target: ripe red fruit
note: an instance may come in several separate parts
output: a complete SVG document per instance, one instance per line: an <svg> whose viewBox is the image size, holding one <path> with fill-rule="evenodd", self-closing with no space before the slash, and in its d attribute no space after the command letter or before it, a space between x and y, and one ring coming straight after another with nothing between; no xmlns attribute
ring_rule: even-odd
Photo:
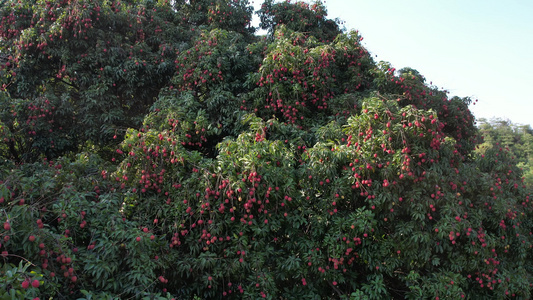
<svg viewBox="0 0 533 300"><path fill-rule="evenodd" d="M77 280L77 276L72 276L71 279L72 282L76 282Z"/></svg>
<svg viewBox="0 0 533 300"><path fill-rule="evenodd" d="M141 241L141 237L136 237L136 241L139 242Z"/></svg>
<svg viewBox="0 0 533 300"><path fill-rule="evenodd" d="M5 222L4 225L4 230L10 230L11 228L9 223L7 222Z"/></svg>
<svg viewBox="0 0 533 300"><path fill-rule="evenodd" d="M30 235L28 239L30 242L34 242L35 240L35 236L31 235L31 237Z"/></svg>
<svg viewBox="0 0 533 300"><path fill-rule="evenodd" d="M39 280L36 279L32 281L32 287L37 288L41 285L40 284Z"/></svg>
<svg viewBox="0 0 533 300"><path fill-rule="evenodd" d="M29 279L28 281L27 279L23 281L22 284L22 288L24 289L28 289L30 284Z"/></svg>

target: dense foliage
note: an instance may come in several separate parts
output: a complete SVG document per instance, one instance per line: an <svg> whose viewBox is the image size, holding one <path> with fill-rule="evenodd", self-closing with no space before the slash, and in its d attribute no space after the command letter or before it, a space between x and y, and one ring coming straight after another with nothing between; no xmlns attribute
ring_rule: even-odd
<svg viewBox="0 0 533 300"><path fill-rule="evenodd" d="M484 142L478 146L477 152L484 155L487 150L503 148L514 159L517 166L522 169L524 177L524 182L528 188L533 188L533 131L529 125L513 124L510 120L497 119L493 119L489 121L481 118L478 122L478 126Z"/></svg>
<svg viewBox="0 0 533 300"><path fill-rule="evenodd" d="M359 33L342 31L338 21L328 20L324 5L266 1L258 13L267 36L255 36L250 23L252 9L246 0L134 1L5 1L0 8L0 83L0 136L0 251L2 298L112 299L117 298L175 299L418 299L423 298L530 299L533 291L533 228L531 186L524 183L520 164L529 152L491 132L484 122L479 133L467 98L454 97L426 83L424 77L412 68L397 70L385 62L376 63L362 45ZM529 150L530 128L509 135L523 139L519 146Z"/></svg>

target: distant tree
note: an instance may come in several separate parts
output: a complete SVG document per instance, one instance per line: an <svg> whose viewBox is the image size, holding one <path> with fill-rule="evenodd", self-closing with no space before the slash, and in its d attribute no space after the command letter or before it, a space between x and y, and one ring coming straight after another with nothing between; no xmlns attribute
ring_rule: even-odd
<svg viewBox="0 0 533 300"><path fill-rule="evenodd" d="M533 188L533 130L530 125L521 125L513 124L510 120L496 119L487 120L482 118L478 121L478 125L483 142L477 148L476 152L483 154L489 149L494 148L502 148L509 152L515 163L518 166L523 170L524 178L524 182L529 188Z"/></svg>

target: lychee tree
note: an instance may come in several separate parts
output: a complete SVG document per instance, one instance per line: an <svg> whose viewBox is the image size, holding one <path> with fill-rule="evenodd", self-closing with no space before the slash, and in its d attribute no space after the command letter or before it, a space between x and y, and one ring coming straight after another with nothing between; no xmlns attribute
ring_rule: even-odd
<svg viewBox="0 0 533 300"><path fill-rule="evenodd" d="M301 26L302 19L271 23L271 32L266 38L251 38L246 19L229 14L247 1L151 2L102 2L108 14L122 14L127 24L132 11L154 17L131 26L152 36L153 46L132 41L127 27L117 28L116 47L108 56L111 71L131 62L126 50L139 61L139 72L155 72L123 78L115 89L103 89L115 75L88 68L96 72L86 87L69 87L74 81L38 83L36 91L24 90L21 78L35 78L56 72L52 64L43 64L43 74L29 74L30 61L3 68L6 85L2 100L0 183L0 254L3 265L0 276L7 284L6 291L27 299L50 297L84 299L99 298L218 299L363 299L478 298L529 299L533 290L533 233L531 191L523 185L521 171L505 148L486 147L481 154L473 151L479 139L467 98L449 97L446 92L429 85L415 69L394 70L388 63L375 63L362 45L358 32L332 31L329 38L317 36L326 20L322 4L311 6L298 2L264 3L281 10L260 12L275 20L283 13L300 12L319 21ZM80 111L84 98L66 97L91 91L96 94L94 117L114 106L140 124L105 122L109 128L122 128L108 138L101 138L100 145L85 143ZM34 6L21 2L2 8L2 17ZM65 58L84 59L72 52L76 39L61 42ZM5 31L3 45L15 44L21 39L14 27ZM226 25L214 25L208 15L217 12ZM46 138L62 149L37 147ZM106 63L106 57L92 53L95 63ZM124 106L115 96L120 95L133 102ZM13 21L6 16L3 25Z"/></svg>
<svg viewBox="0 0 533 300"><path fill-rule="evenodd" d="M299 32L307 36L313 36L321 42L331 42L343 30L340 26L342 22L338 19L334 20L327 18L327 11L325 6L321 1L316 1L312 4L302 1L284 1L278 2L271 0L267 0L262 3L260 10L257 13L261 21L260 28L268 31L270 35L273 35L279 25L284 25L295 31Z"/></svg>
<svg viewBox="0 0 533 300"><path fill-rule="evenodd" d="M161 88L167 85L175 70L174 61L178 52L187 47L190 40L196 33L181 22L169 3L148 1L35 1L5 1L0 11L0 52L5 59L0 67L2 89L8 93L12 103L22 102L23 108L37 106L40 98L57 99L54 105L62 116L54 121L59 124L64 120L75 125L58 127L70 128L69 136L73 141L66 150L81 146L85 140L90 145L104 146L111 143L114 135L122 136L128 127L136 127L141 124L143 115L153 103ZM25 155L23 147L15 156L19 157ZM57 146L54 153L61 154L67 151L57 151Z"/></svg>
<svg viewBox="0 0 533 300"><path fill-rule="evenodd" d="M223 0L177 0L170 2L173 8L178 14L183 24L190 26L194 29L205 29L209 30L216 29L220 29L239 33L251 38L256 29L251 24L253 8L248 0L233 0L229 1Z"/></svg>

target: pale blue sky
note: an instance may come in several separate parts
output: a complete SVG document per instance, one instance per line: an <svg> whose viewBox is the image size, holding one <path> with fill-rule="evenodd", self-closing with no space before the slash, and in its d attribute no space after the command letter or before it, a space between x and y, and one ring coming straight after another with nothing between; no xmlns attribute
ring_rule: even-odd
<svg viewBox="0 0 533 300"><path fill-rule="evenodd" d="M477 118L485 118L498 117L510 119L513 123L533 124L533 0L403 0L326 0L325 4L330 18L339 18L345 21L344 25L348 30L355 29L364 37L363 44L373 54L376 61L384 60L389 62L397 69L409 66L417 70L435 85L450 91L450 95L467 96L479 100L477 104L470 107ZM260 5L262 1L255 0L255 6Z"/></svg>

